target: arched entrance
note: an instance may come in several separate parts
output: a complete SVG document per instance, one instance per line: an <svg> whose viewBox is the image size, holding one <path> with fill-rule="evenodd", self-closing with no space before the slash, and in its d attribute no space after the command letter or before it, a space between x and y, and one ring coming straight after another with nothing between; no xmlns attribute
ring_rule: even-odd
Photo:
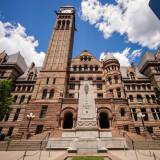
<svg viewBox="0 0 160 160"><path fill-rule="evenodd" d="M66 114L65 112L63 123L63 129L72 129L73 127L73 116L72 112L67 112Z"/></svg>
<svg viewBox="0 0 160 160"><path fill-rule="evenodd" d="M105 112L101 112L99 115L99 125L101 129L105 129L110 128L110 123L108 115L109 114Z"/></svg>

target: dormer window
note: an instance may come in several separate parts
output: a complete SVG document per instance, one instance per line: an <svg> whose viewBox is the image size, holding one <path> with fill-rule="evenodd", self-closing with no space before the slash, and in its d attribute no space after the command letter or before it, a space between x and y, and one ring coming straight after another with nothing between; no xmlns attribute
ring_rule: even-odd
<svg viewBox="0 0 160 160"><path fill-rule="evenodd" d="M130 78L131 80L135 80L135 74L132 72L130 72Z"/></svg>
<svg viewBox="0 0 160 160"><path fill-rule="evenodd" d="M28 80L33 80L33 72L31 72L30 74L29 72Z"/></svg>

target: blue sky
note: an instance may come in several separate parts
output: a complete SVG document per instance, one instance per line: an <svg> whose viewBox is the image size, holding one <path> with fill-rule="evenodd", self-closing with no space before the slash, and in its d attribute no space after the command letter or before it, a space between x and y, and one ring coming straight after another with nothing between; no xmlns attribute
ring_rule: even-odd
<svg viewBox="0 0 160 160"><path fill-rule="evenodd" d="M92 24L93 16L99 8L109 11L113 6L113 12L117 4L114 0L87 0L87 2L80 0L26 0L0 0L0 20L3 24L7 22L11 23L16 28L18 23L25 28L25 32L27 36L34 36L34 40L38 40L39 44L35 49L37 54L40 54L42 52L46 52L48 47L48 43L50 39L54 23L55 23L55 15L54 11L58 9L60 6L67 5L73 5L76 9L76 26L77 30L75 33L74 43L73 56L77 55L84 50L88 50L99 59L101 52L110 52L114 54L122 54L126 52L128 58L135 50L141 52L138 57L134 57L134 62L138 63L140 58L146 50L155 51L160 42L156 44L156 42L150 41L144 42L145 37L137 37L137 33L133 37L134 30L132 33L124 31L123 27L117 29L114 24L116 23L111 19L110 23L114 25L108 26L108 30L112 30L105 39L107 27L101 29L96 25L100 22L102 24L107 23L105 19L102 22L102 17L104 18L107 13L100 18L95 20L96 22ZM155 31L155 28L148 28L148 31L144 30L137 31L144 36L142 32L145 34L153 30ZM84 6L88 6L91 7L91 15L86 15L88 12ZM0 42L0 49L2 50L11 47L5 45L2 47ZM105 18L110 19L111 14ZM112 5L108 9L106 5ZM128 24L126 26L130 25L128 21L124 21ZM156 21L155 25L160 25ZM102 13L97 12L98 15ZM95 1L96 4L91 2ZM153 23L152 19L150 23ZM160 26L156 26L156 30L157 28ZM137 0L140 1L145 1L143 0ZM154 35L153 31L151 34ZM147 24L150 22L146 22ZM142 26L146 24L142 24ZM159 40L157 37L157 41ZM127 35L132 34L129 36Z"/></svg>

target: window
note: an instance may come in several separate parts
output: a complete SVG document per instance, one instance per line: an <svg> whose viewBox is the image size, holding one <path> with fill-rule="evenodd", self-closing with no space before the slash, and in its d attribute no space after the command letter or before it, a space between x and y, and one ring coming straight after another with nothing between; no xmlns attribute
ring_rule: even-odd
<svg viewBox="0 0 160 160"><path fill-rule="evenodd" d="M139 136L140 134L140 128L139 127L135 127L136 132Z"/></svg>
<svg viewBox="0 0 160 160"><path fill-rule="evenodd" d="M148 90L151 90L151 85L147 85Z"/></svg>
<svg viewBox="0 0 160 160"><path fill-rule="evenodd" d="M38 125L36 129L36 134L38 134L42 133L43 129L43 125Z"/></svg>
<svg viewBox="0 0 160 160"><path fill-rule="evenodd" d="M117 97L120 98L121 98L121 92L119 87L117 90Z"/></svg>
<svg viewBox="0 0 160 160"><path fill-rule="evenodd" d="M49 100L50 99L54 97L54 90L53 88L50 92L49 96Z"/></svg>
<svg viewBox="0 0 160 160"><path fill-rule="evenodd" d="M131 80L135 80L135 74L132 72L130 72L130 76Z"/></svg>
<svg viewBox="0 0 160 160"><path fill-rule="evenodd" d="M16 95L15 94L13 102L16 103L18 96Z"/></svg>
<svg viewBox="0 0 160 160"><path fill-rule="evenodd" d="M69 98L74 98L74 94L70 93L69 96Z"/></svg>
<svg viewBox="0 0 160 160"><path fill-rule="evenodd" d="M153 127L149 126L146 127L148 132L151 134L153 133Z"/></svg>
<svg viewBox="0 0 160 160"><path fill-rule="evenodd" d="M112 96L113 94L113 89L110 89L109 91L111 94Z"/></svg>
<svg viewBox="0 0 160 160"><path fill-rule="evenodd" d="M13 121L16 121L18 119L20 112L20 110L22 109L18 108L17 107L15 115L13 119Z"/></svg>
<svg viewBox="0 0 160 160"><path fill-rule="evenodd" d="M46 82L47 85L49 82L49 77L47 77Z"/></svg>
<svg viewBox="0 0 160 160"><path fill-rule="evenodd" d="M103 93L98 93L97 96L97 98L103 98Z"/></svg>
<svg viewBox="0 0 160 160"><path fill-rule="evenodd" d="M32 80L33 78L33 72L31 72L30 74L29 72L28 80Z"/></svg>
<svg viewBox="0 0 160 160"><path fill-rule="evenodd" d="M127 90L130 90L130 86L128 84L127 86Z"/></svg>
<svg viewBox="0 0 160 160"><path fill-rule="evenodd" d="M98 66L95 66L95 71L98 71Z"/></svg>
<svg viewBox="0 0 160 160"><path fill-rule="evenodd" d="M69 87L69 89L74 90L75 90L75 84L70 84Z"/></svg>
<svg viewBox="0 0 160 160"><path fill-rule="evenodd" d="M31 91L31 86L28 86L27 89L28 92Z"/></svg>
<svg viewBox="0 0 160 160"><path fill-rule="evenodd" d="M116 85L118 82L118 77L116 75L114 78L115 80Z"/></svg>
<svg viewBox="0 0 160 160"><path fill-rule="evenodd" d="M112 84L112 80L110 76L108 79L109 84Z"/></svg>
<svg viewBox="0 0 160 160"><path fill-rule="evenodd" d="M75 77L70 77L70 80L73 81L75 80Z"/></svg>
<svg viewBox="0 0 160 160"><path fill-rule="evenodd" d="M102 90L102 86L103 88L102 84L97 84L97 88L98 90Z"/></svg>
<svg viewBox="0 0 160 160"><path fill-rule="evenodd" d="M46 99L47 95L47 91L48 90L44 89L42 95L42 99Z"/></svg>
<svg viewBox="0 0 160 160"><path fill-rule="evenodd" d="M151 108L151 111L154 119L157 120L157 115L154 108Z"/></svg>
<svg viewBox="0 0 160 160"><path fill-rule="evenodd" d="M160 120L160 109L158 108L156 108L156 111L159 118Z"/></svg>
<svg viewBox="0 0 160 160"><path fill-rule="evenodd" d="M151 95L151 96L153 103L156 103L156 99L154 95Z"/></svg>
<svg viewBox="0 0 160 160"><path fill-rule="evenodd" d="M138 119L137 115L136 110L135 108L132 108L131 111L135 121L139 120Z"/></svg>
<svg viewBox="0 0 160 160"><path fill-rule="evenodd" d="M128 125L125 125L123 126L125 131L129 131L129 129Z"/></svg>
<svg viewBox="0 0 160 160"><path fill-rule="evenodd" d="M133 102L133 96L131 95L129 95L129 98L130 102Z"/></svg>
<svg viewBox="0 0 160 160"><path fill-rule="evenodd" d="M142 102L142 100L143 100L141 95L137 95L137 100L138 102Z"/></svg>
<svg viewBox="0 0 160 160"><path fill-rule="evenodd" d="M103 79L100 77L96 77L98 78L96 79L101 81Z"/></svg>
<svg viewBox="0 0 160 160"><path fill-rule="evenodd" d="M25 95L22 95L20 99L20 100L19 104L23 103L25 99Z"/></svg>
<svg viewBox="0 0 160 160"><path fill-rule="evenodd" d="M79 77L79 80L84 80L84 77Z"/></svg>
<svg viewBox="0 0 160 160"><path fill-rule="evenodd" d="M79 66L79 71L82 71L82 66Z"/></svg>
<svg viewBox="0 0 160 160"><path fill-rule="evenodd" d="M27 105L29 103L31 99L31 95L29 97L28 95Z"/></svg>
<svg viewBox="0 0 160 160"><path fill-rule="evenodd" d="M91 64L90 69L90 71L93 71L93 66Z"/></svg>
<svg viewBox="0 0 160 160"><path fill-rule="evenodd" d="M88 66L86 64L84 67L84 71L88 71Z"/></svg>
<svg viewBox="0 0 160 160"><path fill-rule="evenodd" d="M125 115L125 110L126 109L122 108L120 110L121 117L124 117Z"/></svg>
<svg viewBox="0 0 160 160"><path fill-rule="evenodd" d="M135 90L135 85L132 85L132 90Z"/></svg>
<svg viewBox="0 0 160 160"><path fill-rule="evenodd" d="M48 106L44 105L45 106L42 106L39 118L45 118Z"/></svg>
<svg viewBox="0 0 160 160"><path fill-rule="evenodd" d="M13 132L14 127L10 127L8 131L7 136L11 136Z"/></svg>
<svg viewBox="0 0 160 160"><path fill-rule="evenodd" d="M147 103L150 103L150 98L147 94L146 97Z"/></svg>
<svg viewBox="0 0 160 160"><path fill-rule="evenodd" d="M56 82L56 78L53 78L52 84L55 84Z"/></svg>
<svg viewBox="0 0 160 160"><path fill-rule="evenodd" d="M70 21L68 20L67 19L67 24L66 29L68 30L70 25Z"/></svg>
<svg viewBox="0 0 160 160"><path fill-rule="evenodd" d="M137 85L137 90L140 90L141 88L141 86L139 85Z"/></svg>
<svg viewBox="0 0 160 160"><path fill-rule="evenodd" d="M141 108L141 113L145 115L144 119L143 117L144 121L148 121L148 114L146 113L146 109L145 108Z"/></svg>
<svg viewBox="0 0 160 160"><path fill-rule="evenodd" d="M73 69L73 71L77 71L77 66L74 66Z"/></svg>
<svg viewBox="0 0 160 160"><path fill-rule="evenodd" d="M142 85L142 89L145 90L146 90L146 86L144 85Z"/></svg>
<svg viewBox="0 0 160 160"><path fill-rule="evenodd" d="M4 121L8 121L10 114L8 111L5 116L5 117Z"/></svg>
<svg viewBox="0 0 160 160"><path fill-rule="evenodd" d="M88 80L93 80L93 78L92 77L88 77Z"/></svg>

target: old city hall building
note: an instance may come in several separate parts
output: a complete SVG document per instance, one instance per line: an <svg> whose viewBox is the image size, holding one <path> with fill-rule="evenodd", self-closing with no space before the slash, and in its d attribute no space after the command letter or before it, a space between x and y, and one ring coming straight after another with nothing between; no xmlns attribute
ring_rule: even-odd
<svg viewBox="0 0 160 160"><path fill-rule="evenodd" d="M160 50L155 53L145 53L138 66L132 65L129 67L120 66L119 61L111 54L106 54L101 61L97 59L87 50L82 51L79 55L73 58L72 55L75 27L75 11L73 7L69 6L65 6L60 8L56 13L56 21L42 68L36 67L33 62L28 68L20 52L9 56L5 51L0 54L0 80L9 78L13 80L13 85L12 94L14 98L14 102L12 105L12 111L0 118L0 133L6 136L11 136L16 139L25 137L28 132L31 138L43 134L47 132L51 132L53 137L73 137L77 135L80 136L84 133L89 136L91 132L96 137L111 137L117 134L121 130L135 134L143 135L144 130L143 121L146 129L153 138L160 135L160 105L157 104L155 92L160 88ZM34 116L30 121L27 117L31 112ZM139 112L144 115L143 119L138 118Z"/></svg>

